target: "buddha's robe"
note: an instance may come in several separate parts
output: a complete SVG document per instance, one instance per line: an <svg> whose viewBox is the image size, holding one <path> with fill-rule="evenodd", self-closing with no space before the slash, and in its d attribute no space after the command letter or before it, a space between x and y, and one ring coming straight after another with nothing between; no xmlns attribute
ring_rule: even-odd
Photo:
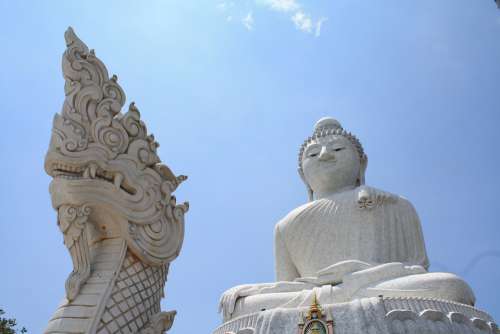
<svg viewBox="0 0 500 334"><path fill-rule="evenodd" d="M346 302L355 298L383 295L389 296L439 298L470 304L474 304L474 295L466 283L453 274L441 273L427 273L428 261L419 218L411 203L404 198L371 188L363 187L338 193L330 197L312 201L292 211L275 226L275 257L277 282L251 285L231 290L225 296L237 293L235 308L224 304L224 296L222 304L226 319L253 312L278 307L294 307L307 306L313 292L319 297L322 303ZM361 201L361 194L367 191L372 194L368 201Z"/></svg>
<svg viewBox="0 0 500 334"><path fill-rule="evenodd" d="M318 272L333 264L348 260L356 260L374 264L398 262L408 265L417 265L428 268L428 261L419 219L413 205L403 198L388 194L380 198L379 203L373 203L371 207L360 207L358 200L359 188L339 193L331 197L313 201L294 210L278 223L275 230L275 245L276 275L278 281L290 281L300 277L317 276Z"/></svg>

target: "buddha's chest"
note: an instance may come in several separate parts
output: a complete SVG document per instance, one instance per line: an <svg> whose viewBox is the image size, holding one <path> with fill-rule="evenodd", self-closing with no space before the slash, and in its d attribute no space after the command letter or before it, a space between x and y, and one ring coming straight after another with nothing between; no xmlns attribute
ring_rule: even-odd
<svg viewBox="0 0 500 334"><path fill-rule="evenodd" d="M299 270L309 272L319 270L336 262L351 259L355 259L367 261L372 261L373 251L379 247L380 239L380 233L384 233L384 223L386 214L382 208L367 209L361 209L353 203L337 202L326 202L302 213L288 223L282 231L283 238L293 260Z"/></svg>
<svg viewBox="0 0 500 334"><path fill-rule="evenodd" d="M291 241L300 236L304 239L310 238L316 241L323 239L329 239L329 236L336 236L343 238L353 235L361 237L365 235L369 236L374 230L383 230L387 213L384 208L362 209L353 202L335 202L331 202L319 203L317 206L303 212L294 219L288 222L284 230L285 237Z"/></svg>

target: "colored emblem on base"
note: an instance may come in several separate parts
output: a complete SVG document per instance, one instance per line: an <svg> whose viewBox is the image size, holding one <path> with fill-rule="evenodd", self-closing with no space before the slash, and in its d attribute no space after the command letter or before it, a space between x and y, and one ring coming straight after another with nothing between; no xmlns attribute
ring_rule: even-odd
<svg viewBox="0 0 500 334"><path fill-rule="evenodd" d="M308 312L304 315L301 323L299 323L298 334L334 334L334 322L332 318L323 314L323 310L318 302L316 294L314 294L312 302Z"/></svg>

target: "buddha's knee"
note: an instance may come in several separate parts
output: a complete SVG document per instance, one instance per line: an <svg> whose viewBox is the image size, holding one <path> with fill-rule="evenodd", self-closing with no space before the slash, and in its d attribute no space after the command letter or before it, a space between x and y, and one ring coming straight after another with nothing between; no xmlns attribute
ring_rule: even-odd
<svg viewBox="0 0 500 334"><path fill-rule="evenodd" d="M470 287L463 279L456 275L451 273L445 273L439 272L437 273L432 273L424 274L429 281L431 287L435 286L443 297L443 299L451 300L462 303L470 305L475 305L475 295Z"/></svg>
<svg viewBox="0 0 500 334"><path fill-rule="evenodd" d="M412 275L389 280L372 287L376 290L385 290L395 292L400 291L401 296L429 297L443 299L453 301L470 305L474 305L475 301L475 297L471 289L467 283L455 274L437 272L439 273L429 273Z"/></svg>

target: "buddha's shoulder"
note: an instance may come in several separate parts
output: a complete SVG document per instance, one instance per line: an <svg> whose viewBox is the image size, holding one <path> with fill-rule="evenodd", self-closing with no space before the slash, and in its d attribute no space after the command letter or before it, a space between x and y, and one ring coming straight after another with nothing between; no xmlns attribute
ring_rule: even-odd
<svg viewBox="0 0 500 334"><path fill-rule="evenodd" d="M399 195L392 193L373 187L364 185L359 187L339 193L327 198L316 200L306 203L292 210L283 218L279 221L276 227L282 229L288 225L304 217L310 218L317 211L322 214L326 211L330 213L337 211L330 208L337 206L346 208L349 210L374 211L384 209L395 210L412 215L416 215L416 211L410 201Z"/></svg>
<svg viewBox="0 0 500 334"><path fill-rule="evenodd" d="M363 185L352 190L356 203L360 209L371 209L379 207L391 206L391 207L403 209L414 210L412 205L410 201L402 196L370 186Z"/></svg>
<svg viewBox="0 0 500 334"><path fill-rule="evenodd" d="M315 200L304 204L294 209L287 214L276 224L276 228L281 228L279 229L285 228L285 226L292 222L296 220L301 216L305 214L306 214L319 205L322 200Z"/></svg>

